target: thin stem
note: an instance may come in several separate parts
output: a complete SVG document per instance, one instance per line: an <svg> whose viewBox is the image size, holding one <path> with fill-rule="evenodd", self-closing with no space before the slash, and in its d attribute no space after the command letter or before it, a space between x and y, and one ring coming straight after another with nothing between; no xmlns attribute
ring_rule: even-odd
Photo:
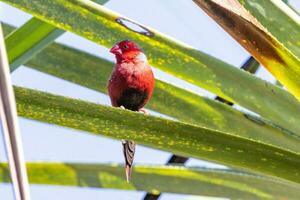
<svg viewBox="0 0 300 200"><path fill-rule="evenodd" d="M10 170L11 179L13 183L15 198L17 200L30 200L30 196L28 180L26 169L26 166L23 154L22 142L19 127L15 99L10 77L8 60L4 42L1 24L0 25L0 114L3 136L4 134L4 139Z"/></svg>

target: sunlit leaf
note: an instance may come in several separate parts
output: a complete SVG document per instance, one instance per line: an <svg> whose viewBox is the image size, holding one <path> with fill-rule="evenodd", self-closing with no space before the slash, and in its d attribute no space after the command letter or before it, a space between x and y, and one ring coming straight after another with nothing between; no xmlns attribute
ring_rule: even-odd
<svg viewBox="0 0 300 200"><path fill-rule="evenodd" d="M211 130L204 127L193 125L150 116L146 116L140 113L130 111L86 102L21 88L15 88L18 112L20 116L77 129L118 139L128 139L133 140L140 144L172 152L180 155L210 160L236 168L258 172L288 180L295 182L300 183L300 154L256 141L218 131Z"/></svg>
<svg viewBox="0 0 300 200"><path fill-rule="evenodd" d="M21 65L25 63L36 54L55 40L59 36L64 32L64 31L42 21L36 18L32 18L20 28L16 30L9 35L5 39L8 57L11 71L12 71Z"/></svg>
<svg viewBox="0 0 300 200"><path fill-rule="evenodd" d="M44 22L34 17L33 17L21 27L13 32L5 38L6 45L8 57L10 65L10 70L13 71L21 65L25 63L36 54L50 44L57 38L65 32L61 29L59 29L54 26ZM106 3L109 0L91 0L97 3L102 4Z"/></svg>
<svg viewBox="0 0 300 200"><path fill-rule="evenodd" d="M283 2L278 0L261 1L260 0L193 0L197 4L215 20L261 63L296 97L300 100L300 62L299 58L300 54L300 16L290 8Z"/></svg>
<svg viewBox="0 0 300 200"><path fill-rule="evenodd" d="M300 186L280 180L233 170L222 170L203 168L190 168L174 166L134 166L132 179L129 185L124 178L124 166L112 164L96 164L62 163L28 163L27 166L30 182L33 184L40 184L70 186L105 188L109 188L129 190L145 191L155 193L160 192L177 193L197 195L217 197L226 197L232 199L298 199L300 192ZM6 163L0 163L0 182L9 182L9 175Z"/></svg>
<svg viewBox="0 0 300 200"><path fill-rule="evenodd" d="M294 12L289 9L286 5L281 2L272 0L267 1L253 0L240 1L245 8L263 25L265 29L266 29L287 48L295 55L299 58L300 56L300 29L299 24L300 26L299 16Z"/></svg>

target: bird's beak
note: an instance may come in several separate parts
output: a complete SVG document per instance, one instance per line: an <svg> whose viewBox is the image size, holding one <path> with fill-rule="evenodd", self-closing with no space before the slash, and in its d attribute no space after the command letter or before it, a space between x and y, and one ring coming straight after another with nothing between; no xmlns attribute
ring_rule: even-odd
<svg viewBox="0 0 300 200"><path fill-rule="evenodd" d="M121 54L122 54L122 52L119 46L117 45L113 46L110 50L110 52L116 55Z"/></svg>

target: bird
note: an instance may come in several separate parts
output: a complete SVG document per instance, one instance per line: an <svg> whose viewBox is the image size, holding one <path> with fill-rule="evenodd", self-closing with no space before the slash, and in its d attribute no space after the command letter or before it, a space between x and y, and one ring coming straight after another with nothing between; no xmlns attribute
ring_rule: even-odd
<svg viewBox="0 0 300 200"><path fill-rule="evenodd" d="M144 107L151 98L154 90L155 82L153 71L148 63L147 58L145 54L140 46L134 42L130 40L125 40L117 43L110 49L110 53L114 54L116 59L116 63L112 73L108 82L108 92L111 102L112 106L130 110L143 113L148 114ZM126 178L127 182L130 182L132 171L132 167L135 153L135 149L136 145L134 141L128 140L122 140L123 153L125 160L125 170Z"/></svg>

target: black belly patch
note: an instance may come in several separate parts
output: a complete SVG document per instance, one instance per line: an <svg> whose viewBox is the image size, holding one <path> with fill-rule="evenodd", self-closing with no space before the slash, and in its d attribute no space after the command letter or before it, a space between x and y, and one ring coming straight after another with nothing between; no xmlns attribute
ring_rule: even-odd
<svg viewBox="0 0 300 200"><path fill-rule="evenodd" d="M117 102L118 106L123 106L127 109L135 111L139 110L143 105L148 96L147 92L145 91L138 90L133 88L131 88L124 91L121 96L118 100Z"/></svg>

